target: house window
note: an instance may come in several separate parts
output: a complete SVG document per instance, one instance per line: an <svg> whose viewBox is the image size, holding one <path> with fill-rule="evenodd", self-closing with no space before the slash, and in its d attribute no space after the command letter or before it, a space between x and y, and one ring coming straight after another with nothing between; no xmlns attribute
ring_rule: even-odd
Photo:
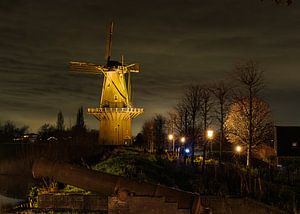
<svg viewBox="0 0 300 214"><path fill-rule="evenodd" d="M292 142L292 147L294 148L298 146L298 142Z"/></svg>

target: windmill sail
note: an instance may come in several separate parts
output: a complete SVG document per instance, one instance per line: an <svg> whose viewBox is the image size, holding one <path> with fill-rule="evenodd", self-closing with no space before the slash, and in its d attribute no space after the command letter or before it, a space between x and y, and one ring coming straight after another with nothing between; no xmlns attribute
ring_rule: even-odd
<svg viewBox="0 0 300 214"><path fill-rule="evenodd" d="M105 51L105 60L107 63L108 64L110 60L112 52L111 49L112 51L112 42L113 26L113 22L111 22L107 30L106 44Z"/></svg>
<svg viewBox="0 0 300 214"><path fill-rule="evenodd" d="M95 108L88 108L88 113L92 115L99 120L99 130L101 130L101 134L99 134L99 141L101 144L124 145L131 143L131 120L139 115L143 113L143 108L136 108L132 106L131 81L131 72L139 72L140 68L139 64L133 64L125 65L123 56L121 62L112 60L111 58L112 52L112 45L113 23L112 21L107 28L107 32L105 50L105 55L106 65L98 65L93 63L72 61L69 64L71 71L99 74L103 74L102 90L100 99L99 106Z"/></svg>
<svg viewBox="0 0 300 214"><path fill-rule="evenodd" d="M102 67L102 66L91 63L81 62L77 62L71 61L69 64L69 66L70 70L76 72L92 73L99 74L97 73L102 73L103 68Z"/></svg>

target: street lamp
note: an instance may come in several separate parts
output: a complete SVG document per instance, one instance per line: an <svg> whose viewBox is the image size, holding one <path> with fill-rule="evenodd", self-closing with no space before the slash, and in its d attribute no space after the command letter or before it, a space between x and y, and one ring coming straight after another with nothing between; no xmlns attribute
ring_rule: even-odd
<svg viewBox="0 0 300 214"><path fill-rule="evenodd" d="M189 148L185 148L184 151L187 155L188 154L190 153L190 149Z"/></svg>
<svg viewBox="0 0 300 214"><path fill-rule="evenodd" d="M238 144L235 148L235 150L239 155L242 151L242 147L239 145Z"/></svg>
<svg viewBox="0 0 300 214"><path fill-rule="evenodd" d="M178 158L180 156L181 148L185 148L183 147L181 147L185 144L186 140L186 137L185 136L181 136L179 140L181 144L179 145L178 152Z"/></svg>
<svg viewBox="0 0 300 214"><path fill-rule="evenodd" d="M180 141L183 145L186 141L186 138L184 136L180 138Z"/></svg>
<svg viewBox="0 0 300 214"><path fill-rule="evenodd" d="M214 131L210 129L208 129L207 132L207 138L210 144L210 153L212 153L212 144L211 140L213 139L214 135Z"/></svg>
<svg viewBox="0 0 300 214"><path fill-rule="evenodd" d="M206 131L208 132L205 134L207 134L207 138L208 140L212 140L213 139L214 131L210 129Z"/></svg>
<svg viewBox="0 0 300 214"><path fill-rule="evenodd" d="M172 150L174 154L175 145L173 144L175 144L174 139L174 135L173 134L169 134L168 137L169 140L172 141Z"/></svg>
<svg viewBox="0 0 300 214"><path fill-rule="evenodd" d="M238 145L235 147L235 152L237 153L236 160L236 164L239 165L240 163L239 164L240 160L240 156L243 149L242 146Z"/></svg>
<svg viewBox="0 0 300 214"><path fill-rule="evenodd" d="M204 142L203 153L203 160L202 167L202 171L203 173L205 169L206 153L206 145L213 139L214 135L214 131L210 129L207 129L205 135L206 133L206 138ZM212 143L211 145L211 151L212 149Z"/></svg>

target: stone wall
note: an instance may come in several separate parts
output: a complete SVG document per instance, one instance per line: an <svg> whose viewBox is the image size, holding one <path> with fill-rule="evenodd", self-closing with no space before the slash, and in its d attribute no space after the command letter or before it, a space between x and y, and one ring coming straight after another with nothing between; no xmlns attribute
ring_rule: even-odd
<svg viewBox="0 0 300 214"><path fill-rule="evenodd" d="M147 214L189 214L191 213L189 209L178 209L178 203L166 202L164 197L158 197L136 196L130 196L124 201L120 200L117 196L115 197L109 197L108 202L108 213L111 214L117 213L128 214L142 214L140 213Z"/></svg>
<svg viewBox="0 0 300 214"><path fill-rule="evenodd" d="M166 214L190 214L190 209L178 209L178 203L166 202L164 197L135 196L130 196L126 194L120 193L115 196L107 197L96 195L67 194L43 194L38 196L38 209L65 210L70 210L103 211L108 211L109 214L117 213L120 214Z"/></svg>
<svg viewBox="0 0 300 214"><path fill-rule="evenodd" d="M204 207L209 207L211 211L211 213L216 214L228 214L226 213L235 214L248 214L252 213L259 214L283 214L287 213L278 209L259 202L246 198L238 198L216 197L209 197L211 196L206 197L202 196L201 198L201 202Z"/></svg>
<svg viewBox="0 0 300 214"><path fill-rule="evenodd" d="M42 194L37 197L38 208L45 209L51 209L84 210L97 211L100 210L107 210L107 197L96 195L92 195L72 194Z"/></svg>
<svg viewBox="0 0 300 214"><path fill-rule="evenodd" d="M177 202L166 201L166 197L158 197L140 196L130 195L123 191L120 191L117 195L113 196L88 195L76 194L44 194L38 196L38 208L43 209L48 209L59 210L64 209L69 210L104 211L110 214L118 213L119 214L189 214L191 213L190 209L180 209ZM234 198L206 196L201 196L201 203L203 207L199 213L226 214L228 213L233 214L247 214L251 213L260 214L282 214L287 213L273 207L245 198Z"/></svg>

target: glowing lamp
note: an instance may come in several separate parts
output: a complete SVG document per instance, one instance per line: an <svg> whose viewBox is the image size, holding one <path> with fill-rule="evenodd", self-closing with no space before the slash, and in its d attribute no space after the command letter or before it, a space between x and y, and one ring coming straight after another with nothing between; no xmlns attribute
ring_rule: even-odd
<svg viewBox="0 0 300 214"><path fill-rule="evenodd" d="M189 148L185 148L184 151L187 155L188 154L190 153L190 149Z"/></svg>
<svg viewBox="0 0 300 214"><path fill-rule="evenodd" d="M236 152L239 153L242 151L242 147L239 145L238 144L235 148Z"/></svg>
<svg viewBox="0 0 300 214"><path fill-rule="evenodd" d="M180 140L181 143L185 143L186 140L185 137L181 137Z"/></svg>
<svg viewBox="0 0 300 214"><path fill-rule="evenodd" d="M212 139L213 137L214 131L212 130L207 130L207 137L208 139Z"/></svg>

